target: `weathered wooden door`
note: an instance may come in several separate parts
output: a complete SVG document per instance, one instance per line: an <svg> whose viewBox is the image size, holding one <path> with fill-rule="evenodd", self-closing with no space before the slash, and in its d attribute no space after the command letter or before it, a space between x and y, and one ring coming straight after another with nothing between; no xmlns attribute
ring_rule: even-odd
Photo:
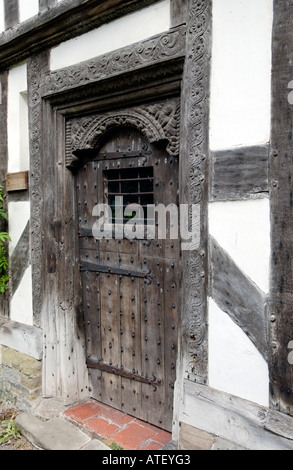
<svg viewBox="0 0 293 470"><path fill-rule="evenodd" d="M83 300L87 345L87 362L91 378L92 397L136 417L165 429L171 430L173 411L173 394L176 370L178 332L180 265L179 237L170 240L169 219L167 214L167 239L144 239L131 239L125 236L121 237L121 219L116 240L113 224L113 238L99 239L93 236L93 226L97 219L93 214L93 208L100 203L107 203L112 209L112 222L117 222L118 209L114 207L115 198L123 198L123 223L128 222L130 216L125 209L127 205L137 203L144 209L143 215L147 217L146 205L159 204L166 206L173 203L178 207L178 159L168 155L165 150L149 144L136 129L122 127L108 134L101 148L84 155L83 165L78 172L76 179L79 224L80 268L83 290Z"/></svg>

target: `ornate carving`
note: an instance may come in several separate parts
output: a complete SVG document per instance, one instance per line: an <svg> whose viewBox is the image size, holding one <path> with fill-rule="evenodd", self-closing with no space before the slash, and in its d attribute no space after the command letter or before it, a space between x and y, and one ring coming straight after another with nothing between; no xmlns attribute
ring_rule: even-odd
<svg viewBox="0 0 293 470"><path fill-rule="evenodd" d="M180 151L181 155L182 185L181 202L196 205L197 220L196 224L200 233L196 246L192 246L191 251L183 253L183 276L184 310L183 337L185 342L182 348L187 353L186 364L186 374L188 379L203 383L207 381L207 296L207 227L206 223L207 209L207 178L208 128L209 63L210 55L211 0L189 0L188 10L189 16L187 27L187 47L185 69L183 96L184 105L183 110L183 121Z"/></svg>
<svg viewBox="0 0 293 470"><path fill-rule="evenodd" d="M98 148L102 136L111 129L115 127L128 126L134 127L140 130L150 143L158 142L164 140L168 141L167 148L167 152L171 155L175 156L179 154L180 107L180 98L150 105L137 107L115 112L111 112L93 116L70 120L67 122L66 143L66 165L69 167L75 166L76 158L73 153L77 150Z"/></svg>
<svg viewBox="0 0 293 470"><path fill-rule="evenodd" d="M42 240L41 236L42 204L42 188L41 184L42 176L41 151L42 135L42 129L41 125L42 119L42 105L40 84L42 72L48 70L49 57L47 53L29 58L28 63L29 103L30 145L30 165L31 169L30 176L31 221L32 268L33 286L34 325L41 326L42 290Z"/></svg>
<svg viewBox="0 0 293 470"><path fill-rule="evenodd" d="M111 76L114 76L158 63L185 56L185 27L181 27L177 29L155 37L151 39L132 45L81 64L48 73L43 77L42 84L42 92L44 96L50 95L74 88L83 86Z"/></svg>

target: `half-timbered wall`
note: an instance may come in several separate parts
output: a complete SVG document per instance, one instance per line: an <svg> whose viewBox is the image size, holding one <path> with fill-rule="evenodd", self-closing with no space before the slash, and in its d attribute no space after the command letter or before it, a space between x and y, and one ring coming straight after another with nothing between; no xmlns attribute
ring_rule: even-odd
<svg viewBox="0 0 293 470"><path fill-rule="evenodd" d="M270 326L274 321L271 266L274 253L278 250L271 212L271 169L269 165L272 115L271 111L272 29L277 0L138 0L99 2L72 0L73 15L67 0L0 0L0 47L0 148L1 178L7 185L7 204L9 216L11 281L9 298L1 299L0 344L43 362L42 396L61 397L66 404L88 397L90 384L86 368L83 323L76 271L73 210L73 203L69 196L73 181L72 173L74 143L93 121L102 122L101 114L115 106L121 110L119 115L108 116L115 122L125 117L122 111L132 108L134 122L145 99L157 103L162 100L181 96L181 128L175 130L179 151L179 195L181 203L193 204L197 237L191 250L182 252L182 271L180 327L174 405L173 437L184 448L197 439L195 429L223 438L248 448L291 448L290 419L280 428L280 411L286 410L286 404L277 405L270 386L274 377L277 397L280 378L276 369L277 339L272 354L269 332ZM154 119L165 140L171 137L164 133L159 111ZM54 35L47 37L46 23L56 28ZM287 380L281 393L292 393ZM25 37L26 47L19 47L18 37ZM83 19L83 8L88 8L90 20ZM64 30L57 23L60 16ZM270 331L274 340L278 332Z"/></svg>
<svg viewBox="0 0 293 470"><path fill-rule="evenodd" d="M11 267L13 273L11 284L10 316L11 320L31 325L33 324L32 294L32 281L30 259L29 227L30 213L30 203L27 188L21 188L24 194L20 194L8 185L7 187L9 195L8 197L9 231L11 238L11 242L9 245L9 256ZM10 69L8 75L7 124L8 152L7 172L13 179L13 175L27 174L30 166L29 159L29 137L28 114L27 81L27 64L23 63ZM20 187L15 188L20 191Z"/></svg>
<svg viewBox="0 0 293 470"><path fill-rule="evenodd" d="M275 293L279 288L286 299L282 285L277 283L278 274L272 263L272 257L277 260L276 251L284 249L283 242L276 238L277 229L271 225L278 219L271 216L271 185L282 193L278 180L270 181L269 171L271 120L278 131L280 104L285 108L286 93L279 102L278 91L284 63L278 68L277 54L282 57L281 47L286 47L286 33L282 36L281 1L239 1L219 0L213 2L213 37L210 114L210 145L211 155L209 199L209 260L210 264L208 353L209 361L208 388L185 381L185 401L181 411L181 441L183 446L197 439L193 426L210 434L201 436L209 448L216 447L216 435L248 448L261 449L292 448L287 428L292 426L292 420L273 411L281 409L287 404L287 413L290 414L291 388L284 385L290 376L289 360L282 370L276 368L277 360L285 362L289 351L281 358L289 339L280 345L281 334L277 335L277 327L285 317L284 313L286 301L282 302ZM275 99L275 115L271 115L272 67L275 72L273 95ZM274 150L274 170L278 167L279 150ZM275 217L286 208L286 204L275 209ZM278 49L272 65L272 50L277 44ZM276 32L272 35L274 18ZM278 142L277 131L274 136Z"/></svg>
<svg viewBox="0 0 293 470"><path fill-rule="evenodd" d="M268 366L263 353L249 337L249 330L253 321L249 314L243 319L244 312L234 310L239 308L239 299L235 302L236 292L231 288L227 299L228 282L232 281L238 295L249 296L249 288L265 303L269 288L270 236L269 203L267 191L256 190L253 195L247 188L243 187L242 194L229 194L227 186L224 191L213 193L209 208L209 230L212 246L211 261L212 265L211 296L210 302L209 381L210 386L268 406L269 385L268 380ZM237 0L216 0L213 7L213 42L211 95L210 144L213 158L217 160L218 166L214 165L212 177L216 180L226 176L230 183L237 185L231 173L227 176L219 166L229 160L231 171L239 172L239 158L248 164L249 154L259 147L266 156L270 133L271 45L273 1L263 0L249 0L245 2ZM258 166L268 167L265 158ZM247 178L242 174L242 182L247 184ZM263 327L265 327L264 308L263 304ZM266 333L264 328L262 333L264 338ZM242 316L243 323L238 316Z"/></svg>

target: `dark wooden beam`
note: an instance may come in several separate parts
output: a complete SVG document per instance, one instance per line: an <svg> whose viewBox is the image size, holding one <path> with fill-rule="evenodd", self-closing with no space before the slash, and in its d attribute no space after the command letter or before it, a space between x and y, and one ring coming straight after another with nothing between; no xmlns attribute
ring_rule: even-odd
<svg viewBox="0 0 293 470"><path fill-rule="evenodd" d="M122 48L117 51L108 53L85 62L49 72L42 77L42 96L50 100L51 104L57 106L67 101L71 106L81 101L89 103L94 101L100 97L114 96L114 89L116 96L121 92L125 95L128 87L139 96L142 103L150 99L149 90L155 87L157 81L160 91L155 93L162 95L174 93L174 85L179 94L185 55L186 27L182 26L160 34L151 38ZM165 91L160 87L164 76ZM93 109L96 109L96 104L93 104Z"/></svg>
<svg viewBox="0 0 293 470"><path fill-rule="evenodd" d="M267 332L266 309L266 295L239 269L231 258L218 244L211 236L210 239L210 255L211 269L210 292L212 297L218 305L243 331L253 343L265 359L267 359Z"/></svg>
<svg viewBox="0 0 293 470"><path fill-rule="evenodd" d="M42 190L43 179L49 180L49 162L41 160L41 143L43 142L42 121L44 113L41 95L41 76L49 69L49 54L45 52L31 58L27 61L28 75L28 88L30 143L30 179L29 189L31 205L31 255L32 265L33 299L34 325L40 328L42 321L41 317L42 303L42 275L44 267L42 257L42 249L46 251L47 245L43 248L42 231L42 217L44 213L43 207L44 201ZM50 237L47 224L47 234L44 240L47 241Z"/></svg>
<svg viewBox="0 0 293 470"><path fill-rule="evenodd" d="M42 12L57 5L57 1L59 0L39 0L39 11Z"/></svg>
<svg viewBox="0 0 293 470"><path fill-rule="evenodd" d="M19 62L26 59L30 56L57 45L64 41L78 36L124 15L131 13L151 4L156 3L157 0L107 0L103 1L91 0L73 0L70 2L60 2L53 8L46 9L39 15L20 24L16 27L7 31L0 36L0 70L6 69ZM8 3L16 0L7 0Z"/></svg>
<svg viewBox="0 0 293 470"><path fill-rule="evenodd" d="M268 171L269 149L268 145L259 146L245 147L222 151L215 151L211 153L210 192L210 201L249 199L249 198L262 197L267 194L269 189L268 180Z"/></svg>
<svg viewBox="0 0 293 470"><path fill-rule="evenodd" d="M13 28L15 26L19 23L19 4L18 0L4 0L4 7L5 25L5 29Z"/></svg>
<svg viewBox="0 0 293 470"><path fill-rule="evenodd" d="M4 185L7 169L7 161L8 157L7 142L7 110L8 102L7 104L8 98L8 72L0 73L0 184Z"/></svg>
<svg viewBox="0 0 293 470"><path fill-rule="evenodd" d="M7 134L7 119L8 97L8 72L4 71L5 72L0 73L0 183L3 187L5 195L6 193L6 178L8 159ZM1 295L0 302L0 311L2 315L7 316L9 315L9 294L8 291L5 295ZM8 225L6 221L1 217L0 224L0 231L8 231ZM5 197L4 204L5 209L7 209L7 200Z"/></svg>
<svg viewBox="0 0 293 470"><path fill-rule="evenodd" d="M274 0L274 11L272 63L272 110L270 172L271 190L271 250L272 254L271 267L271 291L269 312L270 316L270 375L271 407L293 416L293 366L289 360L289 344L293 339L293 316L292 312L293 300L293 265L292 260L293 244L293 106L289 97L289 84L293 79L293 0Z"/></svg>
<svg viewBox="0 0 293 470"><path fill-rule="evenodd" d="M171 27L175 27L186 23L188 5L187 1L177 0L171 0Z"/></svg>
<svg viewBox="0 0 293 470"><path fill-rule="evenodd" d="M207 345L208 337L207 308L208 274L208 229L207 225L208 193L208 171L210 71L212 16L212 2L208 0L204 2L196 2L189 0L187 4L187 38L185 68L183 76L181 100L182 104L181 110L180 163L180 204L187 204L193 207L195 216L193 222L197 232L197 239L190 245L189 249L182 251L182 304L180 362L180 366L189 380L207 385L208 373L208 349ZM195 90L200 90L199 97L195 99Z"/></svg>

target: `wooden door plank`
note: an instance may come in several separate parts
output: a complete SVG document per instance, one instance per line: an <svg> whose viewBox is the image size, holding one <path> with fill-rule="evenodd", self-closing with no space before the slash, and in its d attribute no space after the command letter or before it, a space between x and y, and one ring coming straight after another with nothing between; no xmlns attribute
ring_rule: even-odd
<svg viewBox="0 0 293 470"><path fill-rule="evenodd" d="M141 342L140 333L140 300L139 283L138 279L130 278L121 276L120 283L120 304L121 326L121 361L124 369L132 372L141 376L141 350L140 346ZM122 407L123 411L131 415L141 417L142 399L141 392L142 384L128 379L122 378Z"/></svg>
<svg viewBox="0 0 293 470"><path fill-rule="evenodd" d="M165 413L167 426L170 426L173 416L173 395L176 378L176 365L178 350L178 330L180 306L179 303L179 284L180 282L178 274L177 258L173 260L165 260L163 280L164 284L165 306L165 322L164 326L165 338L165 368L164 372L165 390Z"/></svg>
<svg viewBox="0 0 293 470"><path fill-rule="evenodd" d="M93 358L98 360L102 357L101 340L100 336L101 334L101 318L100 295L100 277L96 273L84 272L82 274L83 300L85 325L87 349L87 358Z"/></svg>
<svg viewBox="0 0 293 470"><path fill-rule="evenodd" d="M163 428L165 422L164 403L165 399L164 378L164 298L163 289L160 281L161 277L161 260L157 259L152 261L152 271L156 276L157 283L148 284L144 281L140 281L141 300L141 340L142 362L142 375L150 377L155 376L157 381L162 383L155 389L149 385L142 385L142 399L145 404L144 413L144 420Z"/></svg>
<svg viewBox="0 0 293 470"><path fill-rule="evenodd" d="M102 359L105 363L113 366L119 368L121 367L120 315L119 294L118 276L110 275L100 274L100 287L101 309L101 324L102 328L101 333ZM102 388L103 386L102 396L103 402L116 408L121 409L121 377L106 372L102 372Z"/></svg>

